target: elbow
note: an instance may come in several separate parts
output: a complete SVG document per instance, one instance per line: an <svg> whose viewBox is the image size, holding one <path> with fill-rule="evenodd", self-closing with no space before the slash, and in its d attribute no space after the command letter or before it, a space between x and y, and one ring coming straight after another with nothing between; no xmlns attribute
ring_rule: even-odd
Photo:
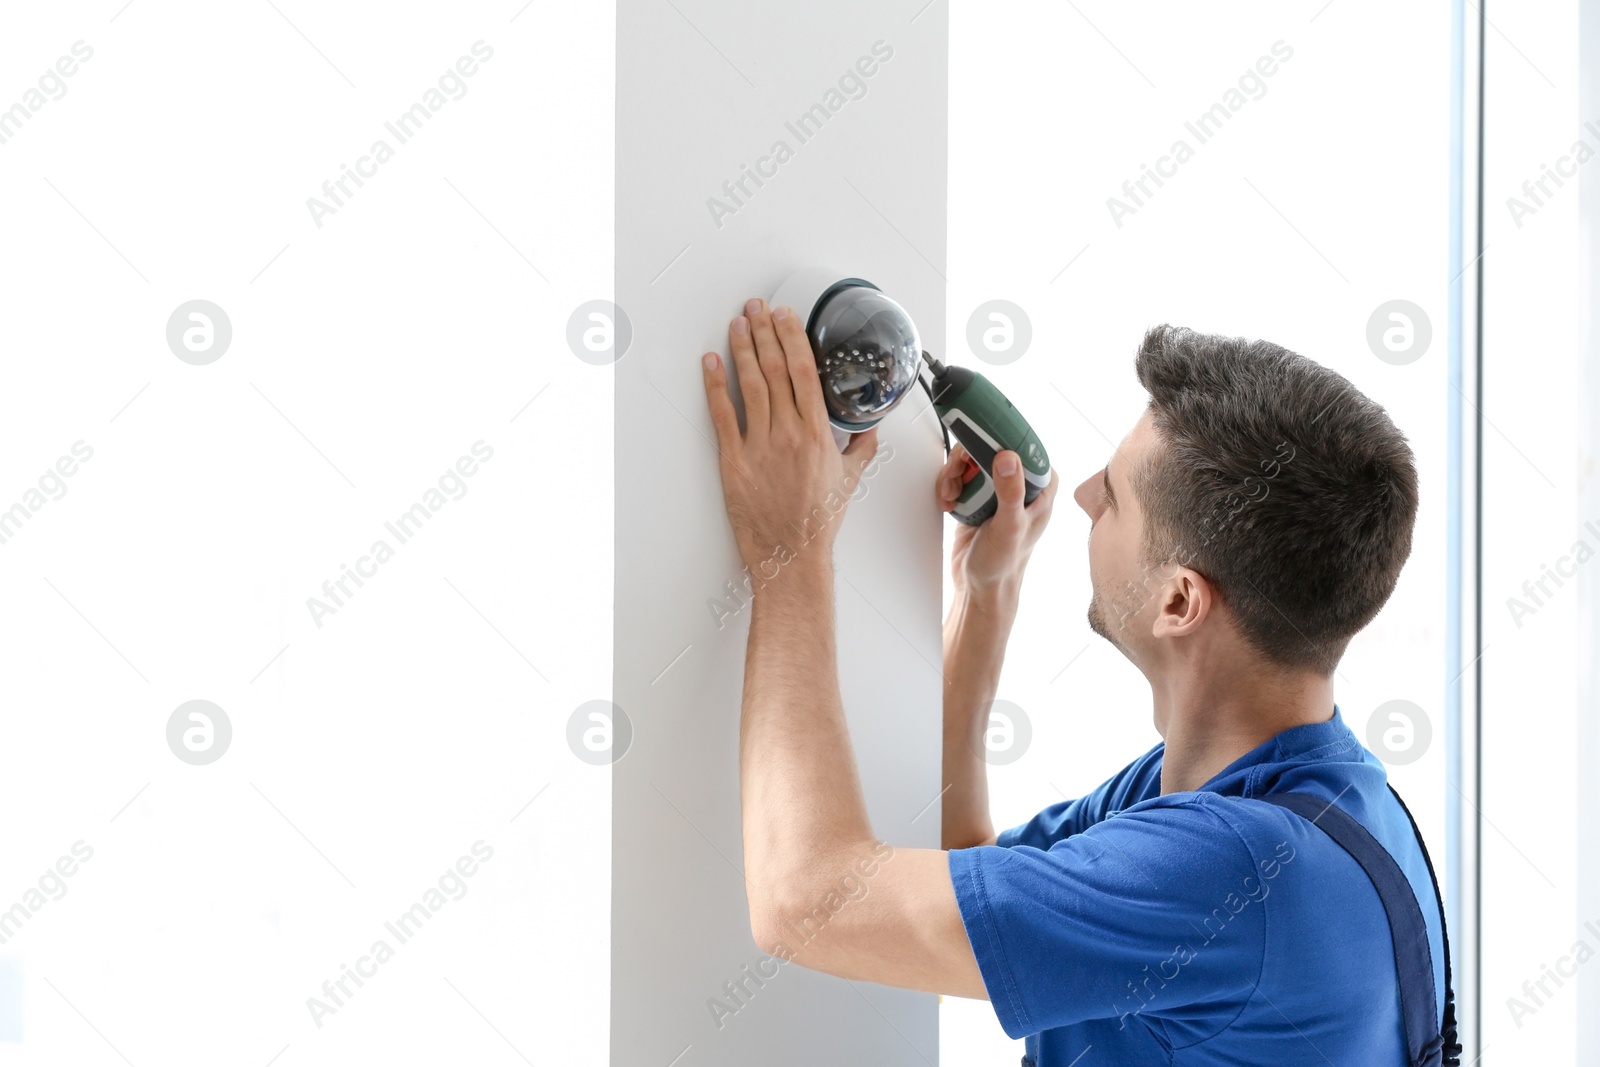
<svg viewBox="0 0 1600 1067"><path fill-rule="evenodd" d="M751 938L761 952L784 962L797 961L797 953L804 945L786 925L782 906L770 900L761 899L761 895L753 890L748 894ZM815 953L808 953L808 959Z"/></svg>
<svg viewBox="0 0 1600 1067"><path fill-rule="evenodd" d="M789 945L794 936L787 930L786 918L793 914L787 884L783 879L766 876L758 884L753 880L747 881L747 904L751 937L758 948L770 955L792 954L794 946Z"/></svg>
<svg viewBox="0 0 1600 1067"><path fill-rule="evenodd" d="M774 910L763 902L758 903L756 892L748 893L750 928L752 940L763 953L774 954L773 950L781 939L775 936L778 925Z"/></svg>
<svg viewBox="0 0 1600 1067"><path fill-rule="evenodd" d="M844 932L857 923L855 913L841 921L840 914L869 895L871 880L895 852L889 844L874 839L826 857L812 857L803 868L790 868L784 872L762 871L747 880L747 902L751 934L757 946L766 953L799 962L802 966L836 974L829 958L848 938ZM820 936L826 930L836 936Z"/></svg>
<svg viewBox="0 0 1600 1067"><path fill-rule="evenodd" d="M770 953L773 947L781 938L776 935L780 925L781 905L772 888L783 883L773 879L770 873L746 870L746 899L750 933L754 942L762 951Z"/></svg>
<svg viewBox="0 0 1600 1067"><path fill-rule="evenodd" d="M837 957L838 946L836 938L818 936L822 931L818 917L819 912L825 916L827 910L808 911L770 902L759 904L752 899L750 911L750 931L755 944L766 956L810 970L842 977L846 976Z"/></svg>

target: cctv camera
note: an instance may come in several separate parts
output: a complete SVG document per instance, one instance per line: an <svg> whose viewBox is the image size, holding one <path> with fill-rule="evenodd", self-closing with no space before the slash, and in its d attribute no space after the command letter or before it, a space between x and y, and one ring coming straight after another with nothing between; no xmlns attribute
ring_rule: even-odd
<svg viewBox="0 0 1600 1067"><path fill-rule="evenodd" d="M905 310L870 282L826 268L807 268L795 273L781 285L771 300L771 306L790 306L804 323L821 380L822 391L836 443L842 450L851 435L871 429L898 403L917 381L922 348L915 325Z"/></svg>

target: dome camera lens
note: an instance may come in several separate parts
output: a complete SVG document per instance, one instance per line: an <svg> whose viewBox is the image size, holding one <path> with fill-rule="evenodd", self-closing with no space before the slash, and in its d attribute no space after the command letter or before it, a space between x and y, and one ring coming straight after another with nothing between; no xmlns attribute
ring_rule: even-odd
<svg viewBox="0 0 1600 1067"><path fill-rule="evenodd" d="M863 286L852 286L835 291L818 309L811 328L811 339L824 385L824 397L833 420L847 428L869 428L898 403L916 381L922 348L914 325L905 310L879 290Z"/></svg>

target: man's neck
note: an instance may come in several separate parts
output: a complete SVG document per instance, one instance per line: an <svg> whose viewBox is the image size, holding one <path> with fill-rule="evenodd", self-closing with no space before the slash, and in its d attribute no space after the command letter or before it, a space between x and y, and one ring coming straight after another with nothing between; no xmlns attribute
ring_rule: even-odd
<svg viewBox="0 0 1600 1067"><path fill-rule="evenodd" d="M1249 687L1222 690L1183 685L1168 693L1155 692L1155 717L1164 739L1161 794L1197 790L1228 765L1281 732L1296 726L1330 721L1334 707L1332 683L1330 678L1309 677L1287 682L1259 683Z"/></svg>

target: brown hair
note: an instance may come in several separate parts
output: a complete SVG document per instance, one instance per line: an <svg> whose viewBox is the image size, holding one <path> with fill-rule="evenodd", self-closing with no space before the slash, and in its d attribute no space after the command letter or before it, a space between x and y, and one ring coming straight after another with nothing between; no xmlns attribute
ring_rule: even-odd
<svg viewBox="0 0 1600 1067"><path fill-rule="evenodd" d="M1136 357L1136 375L1149 394L1156 441L1130 478L1144 514L1144 555L1147 566L1172 561L1194 569L1213 583L1247 641L1274 665L1331 674L1346 646L1385 604L1410 553L1419 483L1411 448L1384 410L1335 371L1270 342L1197 333L1186 328L1163 325L1148 329Z"/></svg>

